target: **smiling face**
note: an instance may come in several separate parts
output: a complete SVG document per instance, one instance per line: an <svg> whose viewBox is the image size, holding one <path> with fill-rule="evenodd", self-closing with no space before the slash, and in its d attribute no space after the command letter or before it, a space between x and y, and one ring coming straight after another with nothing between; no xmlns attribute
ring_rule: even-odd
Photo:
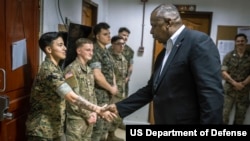
<svg viewBox="0 0 250 141"><path fill-rule="evenodd" d="M122 37L123 37L124 41L127 42L129 35L129 33L125 31L123 31L117 34Z"/></svg>
<svg viewBox="0 0 250 141"><path fill-rule="evenodd" d="M77 48L77 52L78 56L82 59L80 60L83 60L85 64L90 60L92 59L93 53L93 44L91 43L84 43L79 47Z"/></svg>
<svg viewBox="0 0 250 141"><path fill-rule="evenodd" d="M245 49L247 44L247 39L243 36L238 36L235 40L235 42L236 48L243 49Z"/></svg>
<svg viewBox="0 0 250 141"><path fill-rule="evenodd" d="M65 59L66 57L66 50L67 50L64 44L64 42L62 38L63 37L58 37L57 39L53 40L51 44L45 48L46 50L46 52L50 59L56 64L58 64L60 60Z"/></svg>

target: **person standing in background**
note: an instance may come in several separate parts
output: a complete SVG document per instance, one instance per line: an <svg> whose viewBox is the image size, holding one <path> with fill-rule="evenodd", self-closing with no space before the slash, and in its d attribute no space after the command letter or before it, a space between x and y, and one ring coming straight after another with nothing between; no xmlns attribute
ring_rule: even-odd
<svg viewBox="0 0 250 141"><path fill-rule="evenodd" d="M223 60L222 69L222 75L225 81L224 86L225 96L223 114L223 120L224 124L229 124L229 116L234 104L236 105L235 111L234 120L233 124L243 124L245 118L246 112L249 106L249 100L250 84L249 86L250 78L250 53L247 49L247 41L248 43L247 36L244 34L240 33L235 36L235 49L227 54L226 55Z"/></svg>
<svg viewBox="0 0 250 141"><path fill-rule="evenodd" d="M157 57L152 74L146 86L141 88L123 100L114 104L109 105L107 109L116 113L122 118L126 117L140 108L153 101L153 109L155 124L219 124L223 124L223 111L224 95L222 83L221 69L221 65L219 52L213 40L205 33L187 28L182 22L178 9L172 3L167 3L165 4L161 4L154 9L151 14L150 19L151 28L150 32L154 38L164 45L164 47Z"/></svg>
<svg viewBox="0 0 250 141"><path fill-rule="evenodd" d="M110 26L106 23L105 22L101 22L94 26L93 31L95 39L94 46L94 51L93 58L88 62L89 66L93 69L93 71L95 82L95 89L97 101L97 104L101 106L105 105L110 103L111 98L118 93L114 71L114 62L111 55L106 47L110 42L111 39L110 34L110 29L109 31ZM95 141L106 140L106 135L108 131L107 125L109 124L102 119L98 119L95 125L94 126L92 134L92 141Z"/></svg>
<svg viewBox="0 0 250 141"><path fill-rule="evenodd" d="M124 49L122 53L123 55L126 59L128 63L128 67L126 79L125 94L126 98L128 96L129 88L129 84L130 78L132 74L134 61L133 59L134 57L134 51L128 44L127 46L127 41L129 37L130 33L130 30L128 28L124 27L120 27L118 31L118 35L122 37L123 37L123 38L125 42L125 44ZM121 128L125 129L124 128L124 125L122 123Z"/></svg>
<svg viewBox="0 0 250 141"><path fill-rule="evenodd" d="M60 141L64 134L65 110L66 103L65 100L75 105L80 109L86 109L97 113L103 117L103 116L107 119L112 119L113 115L111 113L105 117L102 112L102 107L96 105L91 103L87 100L80 96L75 93L69 85L67 81L71 78L70 76L64 77L63 72L59 65L59 61L66 58L66 48L64 44L63 38L63 34L60 32L47 32L42 35L39 40L39 47L46 55L45 59L42 63L37 74L32 86L30 98L30 107L27 118L26 123L26 134L28 138L28 141Z"/></svg>
<svg viewBox="0 0 250 141"><path fill-rule="evenodd" d="M111 100L111 103L115 103L120 101L126 97L125 95L126 87L125 89L127 74L127 66L128 64L126 58L122 55L123 49L124 51L125 42L122 36L113 36L111 39L111 45L108 50L109 50L111 55L112 55L114 62L114 66L117 88L118 86L118 94L113 96ZM109 130L107 138L107 141L124 141L124 140L116 136L115 137L115 132L118 127L123 123L122 119L118 117L119 118L114 119L114 121L110 123Z"/></svg>
<svg viewBox="0 0 250 141"><path fill-rule="evenodd" d="M74 61L69 64L65 69L64 71L65 75L72 75L71 79L68 83L74 91L76 93L83 97L90 102L97 104L96 96L94 90L94 78L92 70L87 64L88 61L92 59L93 53L93 42L90 40L86 38L80 38L76 40L76 52L77 56ZM68 102L66 104L66 133L65 131L66 139L68 141L91 141L91 136L94 122L95 124L97 119L97 115L95 112L87 111L89 110L80 109L75 105Z"/></svg>

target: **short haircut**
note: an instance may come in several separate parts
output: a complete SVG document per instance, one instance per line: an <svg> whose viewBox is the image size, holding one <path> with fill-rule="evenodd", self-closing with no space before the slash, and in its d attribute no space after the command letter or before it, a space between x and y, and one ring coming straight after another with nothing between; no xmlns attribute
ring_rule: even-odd
<svg viewBox="0 0 250 141"><path fill-rule="evenodd" d="M109 29L110 28L109 24L108 24L104 22L100 22L102 23L98 23L98 24L94 26L93 31L95 37L99 32L100 34L101 30L102 29Z"/></svg>
<svg viewBox="0 0 250 141"><path fill-rule="evenodd" d="M62 38L64 37L64 33L62 32L48 32L46 33L45 33L40 37L39 42L39 46L42 51L46 53L45 50L46 46L48 46L52 45L52 42L60 37Z"/></svg>
<svg viewBox="0 0 250 141"><path fill-rule="evenodd" d="M93 44L92 40L85 38L79 38L78 40L77 38L75 45L76 45L76 49L80 47L84 44Z"/></svg>
<svg viewBox="0 0 250 141"><path fill-rule="evenodd" d="M112 44L116 42L116 41L121 39L124 40L121 36L116 35L111 38L111 42Z"/></svg>
<svg viewBox="0 0 250 141"><path fill-rule="evenodd" d="M174 5L170 3L165 3L167 4L162 4L155 8L152 13L156 13L156 17L159 19L163 19L164 21L168 21L170 19L176 24L180 24L182 22L179 11L178 10L175 5Z"/></svg>
<svg viewBox="0 0 250 141"><path fill-rule="evenodd" d="M128 28L124 27L120 27L118 31L118 33L124 32L124 31L130 34L130 30Z"/></svg>
<svg viewBox="0 0 250 141"><path fill-rule="evenodd" d="M235 40L239 37L243 37L247 40L245 41L248 41L247 37L244 33L240 33L235 36Z"/></svg>

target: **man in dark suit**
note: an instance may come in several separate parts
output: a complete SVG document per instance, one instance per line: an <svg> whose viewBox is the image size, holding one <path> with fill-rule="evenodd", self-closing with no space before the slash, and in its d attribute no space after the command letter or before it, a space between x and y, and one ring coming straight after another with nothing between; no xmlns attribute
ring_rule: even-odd
<svg viewBox="0 0 250 141"><path fill-rule="evenodd" d="M222 84L221 71L221 65L219 53L216 46L210 37L204 33L186 28L182 22L179 12L173 4L161 4L152 11L150 21L152 26L150 31L154 38L164 45L165 47L160 53L157 58L154 66L154 70L148 84L124 100L113 105L109 105L108 109L115 111L123 118L152 101L153 101L155 124L222 124L223 97L224 97Z"/></svg>

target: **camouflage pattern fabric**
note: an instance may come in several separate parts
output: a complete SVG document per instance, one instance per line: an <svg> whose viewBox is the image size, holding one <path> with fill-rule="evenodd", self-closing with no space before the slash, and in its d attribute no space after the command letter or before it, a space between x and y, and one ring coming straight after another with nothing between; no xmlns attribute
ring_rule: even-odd
<svg viewBox="0 0 250 141"><path fill-rule="evenodd" d="M111 103L115 103L120 101L125 98L125 88L126 82L125 84L125 79L127 75L128 66L126 65L128 64L127 61L123 55L121 54L118 55L113 53L112 50L108 50L110 51L115 63L114 67L116 79L116 81L119 93L116 95L112 97ZM115 131L118 127L121 123L122 125L122 119L119 117L118 117L111 123L109 127L109 131Z"/></svg>
<svg viewBox="0 0 250 141"><path fill-rule="evenodd" d="M96 123L94 125L91 137L91 141L100 141L103 135L104 136L105 136L108 130L106 127L108 126L106 125L109 125L106 121L100 118L98 118Z"/></svg>
<svg viewBox="0 0 250 141"><path fill-rule="evenodd" d="M98 43L94 43L94 53L92 59L88 62L90 67L93 69L97 68L100 69L109 84L113 85L114 63L112 57L109 52L106 48L102 48ZM92 141L100 141L101 137L107 133L108 129L107 128L103 128L106 126L107 122L100 118L99 118L93 128L92 137ZM110 103L111 95L108 91L103 88L102 88L96 84L95 87L96 96L98 105L101 106L105 105Z"/></svg>
<svg viewBox="0 0 250 141"><path fill-rule="evenodd" d="M91 111L85 109L81 109L76 105L66 102L66 115L67 113L66 120L66 140L69 141L91 141L91 136L93 127L92 125L88 125L87 121L91 112ZM71 86L75 93L81 96L90 102L94 104L97 104L97 102L94 90L94 77L92 69L88 66L83 66L79 59L77 57L72 63L67 66L64 71L66 75L68 73L73 73L73 79L75 79L75 81L71 81L67 83Z"/></svg>
<svg viewBox="0 0 250 141"><path fill-rule="evenodd" d="M115 72L116 82L118 89L119 93L115 96L118 97L120 97L122 100L125 96L125 79L127 75L127 71L128 67L127 65L127 61L123 55L122 54L116 55L118 54L114 54L111 52L114 62L114 68Z"/></svg>
<svg viewBox="0 0 250 141"><path fill-rule="evenodd" d="M49 139L57 138L63 135L64 126L65 118L65 100L59 96L56 92L56 90L60 85L64 83L64 79L62 70L46 57L45 60L41 65L38 73L34 81L31 92L30 99L30 109L26 123L26 134L29 136L34 136Z"/></svg>
<svg viewBox="0 0 250 141"><path fill-rule="evenodd" d="M225 124L228 124L229 120L229 115L232 109L234 104L236 104L236 109L235 113L234 124L243 124L245 117L245 115L249 105L249 96L250 86L246 85L242 90L235 90L231 84L226 81L224 85L225 96L224 99L223 119ZM232 78L233 79L238 82L240 82L246 79L250 73L250 54L247 50L245 53L241 58L238 56L236 51L235 50L230 52L224 57L222 66L222 70L223 70L227 71Z"/></svg>
<svg viewBox="0 0 250 141"><path fill-rule="evenodd" d="M93 69L97 68L101 69L101 71L109 84L113 85L113 81L114 75L113 77L114 69L114 63L112 58L108 50L105 48L99 47L101 46L97 43L94 43L94 54L92 58L89 62L89 66ZM97 100L98 105L103 106L101 105L108 104L110 101L111 97L109 92L103 88L102 88L96 84L95 87L95 89Z"/></svg>
<svg viewBox="0 0 250 141"><path fill-rule="evenodd" d="M126 58L128 65L127 64L128 68L131 64L134 64L134 59L133 61L134 53L133 49L126 44L124 47L124 49L122 53L125 58ZM125 96L127 97L128 96L129 88L129 83L126 83L125 86Z"/></svg>
<svg viewBox="0 0 250 141"><path fill-rule="evenodd" d="M129 67L129 65L134 63L133 59L134 55L134 53L133 49L126 44L124 47L124 49L122 53L122 55L126 58L128 65Z"/></svg>
<svg viewBox="0 0 250 141"><path fill-rule="evenodd" d="M48 139L34 136L28 136L28 137L27 141L62 141L62 137L52 138L54 139Z"/></svg>
<svg viewBox="0 0 250 141"><path fill-rule="evenodd" d="M66 141L91 141L91 137L93 126L94 125L88 125L87 121L83 119L73 119L67 118L66 121Z"/></svg>

